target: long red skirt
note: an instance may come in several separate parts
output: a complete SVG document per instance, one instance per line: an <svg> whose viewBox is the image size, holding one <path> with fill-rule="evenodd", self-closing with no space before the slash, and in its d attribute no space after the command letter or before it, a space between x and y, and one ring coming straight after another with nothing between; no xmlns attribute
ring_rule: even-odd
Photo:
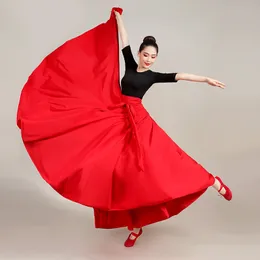
<svg viewBox="0 0 260 260"><path fill-rule="evenodd" d="M122 95L119 83L119 51L116 21L112 11L109 20L86 32L66 42L47 56L32 73L22 90L17 115L17 124L21 131L22 138L26 149L32 161L45 181L64 197L70 200L94 208L95 226L99 228L139 227L167 219L179 213L201 196L214 181L214 177L199 164L189 156L156 124L142 104L141 99ZM117 9L120 13L123 9Z"/></svg>

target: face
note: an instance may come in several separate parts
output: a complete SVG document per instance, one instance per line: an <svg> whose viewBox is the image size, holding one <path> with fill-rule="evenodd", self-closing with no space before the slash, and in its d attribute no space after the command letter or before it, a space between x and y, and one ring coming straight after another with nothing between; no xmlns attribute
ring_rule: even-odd
<svg viewBox="0 0 260 260"><path fill-rule="evenodd" d="M151 46L148 46L140 52L138 53L139 59L139 66L145 69L149 69L153 64L155 61L157 57L157 52L155 47Z"/></svg>

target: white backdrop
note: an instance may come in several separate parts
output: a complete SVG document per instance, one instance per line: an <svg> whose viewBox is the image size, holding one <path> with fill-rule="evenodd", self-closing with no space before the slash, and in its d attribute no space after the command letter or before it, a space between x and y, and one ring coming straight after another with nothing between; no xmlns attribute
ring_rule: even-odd
<svg viewBox="0 0 260 260"><path fill-rule="evenodd" d="M16 123L16 112L21 90L29 75L46 55L67 40L107 20L112 6L121 6L124 10L123 16L133 50L136 54L143 37L147 35L155 36L159 45L159 57L153 69L162 72L184 72L213 77L227 84L225 91L201 83L181 82L174 84L158 84L153 86L145 96L144 103L149 112L162 128L188 153L214 174L220 175L233 190L234 198L231 203L218 199L215 192L210 192L176 218L151 226L137 246L138 254L134 257L161 257L181 257L193 257L217 259L224 254L223 250L229 250L230 254L239 252L242 260L260 246L259 227L260 210L256 203L260 200L259 188L260 128L260 92L259 81L260 55L259 14L260 2L255 0L242 1L170 0L153 1L71 0L1 0L0 6L1 58L0 62L1 76L1 149L0 202L1 208L0 257L16 259L64 259L63 253L67 255L67 259L98 259L121 259L125 257L133 257L132 253L126 253L122 245L127 233L121 230L111 231L95 230L93 226L92 210L70 202L57 195L40 177L30 160L23 146ZM255 254L249 259L260 259ZM121 62L121 73L125 65Z"/></svg>

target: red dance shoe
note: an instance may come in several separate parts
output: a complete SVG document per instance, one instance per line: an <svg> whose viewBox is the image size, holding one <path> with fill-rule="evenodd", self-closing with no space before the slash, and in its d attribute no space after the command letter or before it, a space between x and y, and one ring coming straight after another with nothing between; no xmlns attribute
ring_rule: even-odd
<svg viewBox="0 0 260 260"><path fill-rule="evenodd" d="M222 197L223 196L226 200L230 201L232 198L232 193L230 189L224 184L220 177L216 176L218 177L214 177L220 182L221 185L219 190L218 191ZM220 192L222 188L225 188L226 192L224 195L220 193Z"/></svg>
<svg viewBox="0 0 260 260"><path fill-rule="evenodd" d="M134 246L135 243L138 237L140 237L143 232L141 227L137 235L135 232L131 232L128 237L124 244L126 248L127 247L131 247ZM131 236L134 236L134 239L130 239Z"/></svg>

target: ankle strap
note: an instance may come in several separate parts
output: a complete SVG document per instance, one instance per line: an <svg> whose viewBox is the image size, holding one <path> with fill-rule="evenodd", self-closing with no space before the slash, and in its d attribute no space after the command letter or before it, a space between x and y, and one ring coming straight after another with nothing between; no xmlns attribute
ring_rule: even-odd
<svg viewBox="0 0 260 260"><path fill-rule="evenodd" d="M224 187L220 182L220 187L218 191L219 193L223 187L224 189Z"/></svg>

